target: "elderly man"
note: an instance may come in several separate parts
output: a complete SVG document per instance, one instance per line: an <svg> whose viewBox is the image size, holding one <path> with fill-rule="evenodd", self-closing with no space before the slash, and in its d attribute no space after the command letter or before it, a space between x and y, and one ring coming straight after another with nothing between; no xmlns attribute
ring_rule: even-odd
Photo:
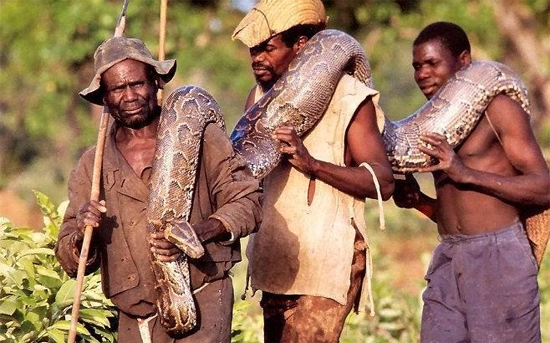
<svg viewBox="0 0 550 343"><path fill-rule="evenodd" d="M234 153L227 135L216 125L208 125L204 133L192 207L189 221L207 251L202 258L190 261L190 276L197 307L198 326L183 337L170 337L161 325L156 313L154 284L156 280L150 265L149 248L162 261L175 261L182 252L160 234L149 235L146 229L146 214L148 187L155 147L157 130L161 110L157 102L157 90L174 77L176 64L174 60L160 62L153 59L143 42L130 38L118 37L107 40L98 47L94 56L96 74L88 87L79 94L91 103L107 106L114 121L106 142L103 164L100 202L89 201L94 148L85 152L71 175L69 183L69 203L56 247L56 255L65 270L73 277L76 273L80 248L86 224L95 227L87 272L101 268L104 294L119 308L119 324L118 341L122 343L149 342L155 343L174 342L230 342L233 295L232 281L228 273L233 265L241 259L238 239L252 232L261 220L259 183L243 173L245 165Z"/></svg>
<svg viewBox="0 0 550 343"><path fill-rule="evenodd" d="M422 343L457 342L499 343L526 342L540 342L540 318L537 273L538 269L521 221L522 210L550 207L550 179L545 161L530 126L528 115L519 104L506 95L498 95L488 105L485 115L466 139L457 148L452 149L443 135L429 132L420 138L430 146L420 148L423 152L437 159L440 163L422 170L433 174L437 198L433 199L422 193L414 178L398 182L394 198L397 206L417 209L436 222L442 242L436 249L426 276L427 288L423 295L424 305L422 318L421 339ZM426 98L431 99L460 69L471 64L470 43L464 30L454 23L438 22L429 25L420 32L413 44L412 63L415 81Z"/></svg>
<svg viewBox="0 0 550 343"><path fill-rule="evenodd" d="M369 271L370 262L363 211L366 198L376 198L375 182L369 168L378 179L383 199L389 199L393 190L393 178L376 120L384 116L378 105L379 93L348 75L343 75L340 80L329 106L316 126L302 139L298 137L293 127L279 127L273 136L284 143L282 150L286 157L264 180L264 222L249 244L251 287L262 291L261 305L263 309L265 342L338 342L345 319L352 309L364 309L369 297ZM256 84L250 92L245 108L252 106L264 93L270 89L288 68L290 63L313 35L324 28L327 20L323 4L318 0L265 0L259 2L245 17L234 31L233 38L239 39L249 47Z"/></svg>

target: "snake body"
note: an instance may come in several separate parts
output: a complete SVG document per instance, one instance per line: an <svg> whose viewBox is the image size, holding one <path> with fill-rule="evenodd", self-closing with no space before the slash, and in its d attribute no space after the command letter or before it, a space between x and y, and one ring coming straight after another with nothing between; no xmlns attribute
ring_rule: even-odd
<svg viewBox="0 0 550 343"><path fill-rule="evenodd" d="M312 37L289 66L288 70L260 100L250 107L237 123L230 137L233 143L234 149L245 159L252 174L257 178L261 178L271 171L281 160L281 156L279 144L271 138L272 132L278 127L284 124L293 126L300 136L313 127L322 116L328 106L334 90L343 72L351 74L371 88L372 82L370 67L366 56L359 42L346 33L336 30L323 30Z"/></svg>
<svg viewBox="0 0 550 343"><path fill-rule="evenodd" d="M225 130L225 125L222 113L218 105L211 95L201 88L193 86L183 86L172 92L167 99L162 109L158 130L156 147L151 178L147 212L148 228L149 232L162 232L184 252L176 262L161 262L152 254L150 255L152 268L156 278L157 307L161 323L170 334L179 335L192 329L196 324L196 310L190 283L187 257L198 258L205 253L200 241L188 222L192 204L201 143L205 127L210 123L214 123Z"/></svg>
<svg viewBox="0 0 550 343"><path fill-rule="evenodd" d="M479 61L473 63L457 72L435 95L432 99L414 113L404 119L393 122L386 118L385 129L383 135L383 139L389 159L395 172L412 172L436 162L418 149L419 142L418 137L421 133L435 132L444 135L451 146L455 147L465 140L482 117L487 107L494 97L500 94L504 94L509 96L520 104L525 111L529 114L529 102L526 88L517 74L504 64L492 61Z"/></svg>
<svg viewBox="0 0 550 343"><path fill-rule="evenodd" d="M247 161L251 173L258 178L265 176L278 164L281 158L279 144L269 136L278 125L285 124L293 126L299 136L311 129L326 110L339 80L345 71L372 88L372 79L368 60L360 44L352 37L338 30L323 30L312 37L292 62L288 69L268 92L240 118L231 136L235 150ZM489 103L496 95L505 94L520 103L527 112L529 105L526 89L521 80L510 68L498 62L485 61L473 63L455 74L432 99L414 113L403 120L391 121L386 117L383 140L393 171L399 173L412 172L436 162L418 149L418 134L433 132L444 134L453 148L459 145L469 134L482 116Z"/></svg>

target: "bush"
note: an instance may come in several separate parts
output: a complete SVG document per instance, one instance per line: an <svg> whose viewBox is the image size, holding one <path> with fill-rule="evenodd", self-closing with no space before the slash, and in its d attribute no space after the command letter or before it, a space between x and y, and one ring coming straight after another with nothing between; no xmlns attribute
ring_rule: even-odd
<svg viewBox="0 0 550 343"><path fill-rule="evenodd" d="M16 228L7 218L0 218L0 341L23 343L30 342L66 342L70 324L70 317L76 284L75 279L69 278L56 260L53 249L56 241L66 205L65 202L57 209L44 194L34 191L44 217L44 227L39 231L28 228ZM103 296L101 289L101 280L98 272L86 277L82 294L79 322L77 330L81 342L115 342L116 310L110 301Z"/></svg>

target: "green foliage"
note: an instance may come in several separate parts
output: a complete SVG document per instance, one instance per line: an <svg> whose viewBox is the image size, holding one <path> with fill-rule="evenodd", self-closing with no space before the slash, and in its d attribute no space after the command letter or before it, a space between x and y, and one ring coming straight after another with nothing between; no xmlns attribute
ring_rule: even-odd
<svg viewBox="0 0 550 343"><path fill-rule="evenodd" d="M68 277L55 258L54 249L66 203L61 204L58 209L43 193L35 191L35 195L44 216L44 226L40 231L22 227L14 227L5 217L0 219L0 341L23 343L29 342L65 342L70 325L70 317L76 284L75 280ZM116 312L111 302L104 297L101 291L101 277L96 273L85 278L77 333L83 342L115 342L116 338L112 328Z"/></svg>

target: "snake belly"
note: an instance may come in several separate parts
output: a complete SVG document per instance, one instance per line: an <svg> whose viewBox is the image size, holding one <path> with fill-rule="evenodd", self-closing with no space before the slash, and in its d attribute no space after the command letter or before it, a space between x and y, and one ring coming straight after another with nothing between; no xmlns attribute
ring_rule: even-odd
<svg viewBox="0 0 550 343"><path fill-rule="evenodd" d="M176 245L185 252L175 262L160 262L151 252L150 256L152 268L156 279L157 308L161 323L170 335L180 335L195 327L197 319L195 304L190 286L188 263L188 257L198 258L205 253L202 245L192 228L187 222L190 215L194 192L197 169L200 162L199 154L204 130L208 124L214 123L225 131L225 124L220 108L212 96L204 90L195 86L183 86L173 91L166 100L161 112L151 178L147 212L147 226L149 232L179 232L180 242Z"/></svg>
<svg viewBox="0 0 550 343"><path fill-rule="evenodd" d="M343 73L351 74L370 88L374 87L368 60L360 44L352 37L338 30L323 30L311 38L291 63L288 69L267 93L243 114L237 123L231 135L234 148L246 161L251 172L256 178L263 178L281 161L280 145L270 135L279 125L292 125L300 136L312 128L322 116ZM453 148L465 140L481 118L492 99L499 94L506 94L516 101L529 113L529 102L526 88L518 75L507 66L493 61L478 61L459 71L423 106L414 113L402 120L392 121L386 117L383 133L383 140L392 169L396 173L416 172L423 167L433 165L436 161L418 149L419 134L434 132L444 134Z"/></svg>

